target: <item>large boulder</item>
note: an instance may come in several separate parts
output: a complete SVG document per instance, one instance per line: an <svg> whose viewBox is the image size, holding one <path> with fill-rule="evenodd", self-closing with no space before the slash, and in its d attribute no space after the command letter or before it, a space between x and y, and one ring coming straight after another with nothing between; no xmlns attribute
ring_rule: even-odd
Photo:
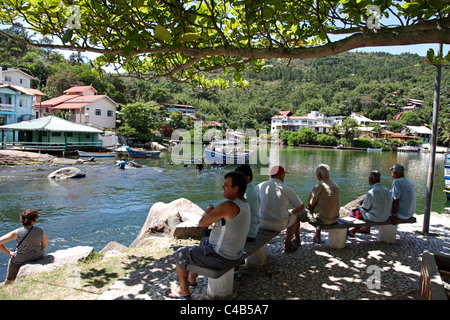
<svg viewBox="0 0 450 320"><path fill-rule="evenodd" d="M48 154L43 154L35 152L27 152L15 150L0 150L0 165L6 164L33 163L49 163L56 158Z"/></svg>
<svg viewBox="0 0 450 320"><path fill-rule="evenodd" d="M17 275L16 280L18 280L22 277L33 274L51 271L59 267L70 264L74 264L85 259L93 252L94 248L87 246L79 246L71 248L57 251L49 254L39 259L21 266Z"/></svg>
<svg viewBox="0 0 450 320"><path fill-rule="evenodd" d="M75 167L65 167L52 172L48 177L48 179L61 179L80 178L87 176L84 172L79 169Z"/></svg>
<svg viewBox="0 0 450 320"><path fill-rule="evenodd" d="M179 238L187 238L200 239L204 234L207 228L198 227L198 222L202 217L205 211L192 202L184 198L180 198L169 203L158 202L154 204L150 210L146 220L138 235L130 247L138 246L141 240L153 236L171 236Z"/></svg>
<svg viewBox="0 0 450 320"><path fill-rule="evenodd" d="M366 196L366 194L360 196L354 200L341 207L340 208L340 217L344 217L349 215L348 214L349 210L354 209L362 204Z"/></svg>

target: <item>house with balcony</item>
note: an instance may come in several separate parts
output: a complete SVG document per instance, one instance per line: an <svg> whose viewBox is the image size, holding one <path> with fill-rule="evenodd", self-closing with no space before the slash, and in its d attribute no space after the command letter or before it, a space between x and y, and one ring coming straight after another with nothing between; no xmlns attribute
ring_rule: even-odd
<svg viewBox="0 0 450 320"><path fill-rule="evenodd" d="M346 117L336 116L327 116L317 111L312 111L306 115L300 116L292 116L292 112L288 111L280 111L278 115L273 116L271 119L271 131L272 135L275 131L285 130L290 131L299 131L301 128L306 127L311 129L319 133L329 133L330 130L334 123L341 125L344 118Z"/></svg>

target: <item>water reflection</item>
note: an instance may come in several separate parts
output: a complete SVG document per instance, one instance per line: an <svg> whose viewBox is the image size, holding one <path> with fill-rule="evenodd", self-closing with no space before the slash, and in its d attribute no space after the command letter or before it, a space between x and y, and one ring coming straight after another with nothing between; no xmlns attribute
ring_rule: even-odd
<svg viewBox="0 0 450 320"><path fill-rule="evenodd" d="M0 236L20 226L19 216L22 211L28 208L36 208L40 213L39 225L43 227L48 235L50 244L47 252L79 245L89 245L100 251L109 241L116 241L125 245L131 244L142 226L152 205L159 201L167 203L182 197L191 200L204 209L209 203L217 204L223 200L222 192L223 174L235 167L207 169L198 175L194 165L188 168L177 165L170 165L170 154L165 154L159 159L137 159L144 167L118 170L113 160L102 160L102 164L79 166L86 174L86 178L60 181L48 180L46 176L60 167L42 165L38 166L0 167ZM322 162L331 166L331 176L341 189L342 205L363 194L368 190L367 176L371 170L379 170L382 175L382 184L390 188L392 181L389 168L398 161L406 166L406 174L415 185L417 194L417 212L422 213L424 209L429 154L382 152L373 152L319 149L307 149L291 147L281 147L279 160L289 173L286 178L286 183L293 188L304 202L317 180L315 174L315 167ZM444 192L443 165L444 157L438 154L436 158L436 171L432 210L442 212L448 204ZM253 165L255 184L267 180L267 165ZM6 255L0 255L0 278L4 278L7 259ZM277 157L271 154L271 161Z"/></svg>

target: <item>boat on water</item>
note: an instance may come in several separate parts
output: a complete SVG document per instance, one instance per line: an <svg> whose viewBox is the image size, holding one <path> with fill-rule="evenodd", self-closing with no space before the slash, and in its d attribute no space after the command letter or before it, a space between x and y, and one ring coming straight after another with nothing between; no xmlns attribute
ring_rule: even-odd
<svg viewBox="0 0 450 320"><path fill-rule="evenodd" d="M445 188L444 192L446 193L447 200L450 200L450 153L446 153L445 156L444 174L445 184Z"/></svg>
<svg viewBox="0 0 450 320"><path fill-rule="evenodd" d="M128 154L130 158L156 158L160 156L161 151L153 151L139 150L127 149Z"/></svg>
<svg viewBox="0 0 450 320"><path fill-rule="evenodd" d="M205 156L206 163L209 165L217 164L215 165L229 165L244 164L249 162L250 155L254 152L253 151L234 148L233 150L227 151L222 148L205 148L204 152Z"/></svg>
<svg viewBox="0 0 450 320"><path fill-rule="evenodd" d="M406 146L404 147L399 147L397 150L397 151L402 152L420 152L424 149L420 147Z"/></svg>
<svg viewBox="0 0 450 320"><path fill-rule="evenodd" d="M382 152L382 148L367 148L367 152Z"/></svg>
<svg viewBox="0 0 450 320"><path fill-rule="evenodd" d="M114 158L116 155L116 153L112 151L102 152L88 152L77 150L79 156L82 157L86 157L103 158L107 157L110 158Z"/></svg>

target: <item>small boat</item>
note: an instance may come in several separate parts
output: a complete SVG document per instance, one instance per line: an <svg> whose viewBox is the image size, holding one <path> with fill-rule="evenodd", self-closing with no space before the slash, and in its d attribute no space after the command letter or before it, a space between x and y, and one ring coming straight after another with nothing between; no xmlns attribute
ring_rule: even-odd
<svg viewBox="0 0 450 320"><path fill-rule="evenodd" d="M447 200L450 200L450 153L446 153L445 156L444 174L445 184L445 188L444 192L446 193Z"/></svg>
<svg viewBox="0 0 450 320"><path fill-rule="evenodd" d="M171 157L173 162L174 163L181 164L179 163L188 164L203 164L203 152L205 148L204 146L201 151L194 155L195 154L178 154L175 152L173 152Z"/></svg>
<svg viewBox="0 0 450 320"><path fill-rule="evenodd" d="M127 149L129 157L132 158L155 158L160 156L161 151L151 151L139 150Z"/></svg>
<svg viewBox="0 0 450 320"><path fill-rule="evenodd" d="M84 157L105 158L105 157L114 158L116 155L116 153L111 151L112 152L88 152L77 150L78 154L80 157Z"/></svg>
<svg viewBox="0 0 450 320"><path fill-rule="evenodd" d="M252 154L252 151L235 149L227 152L222 149L218 148L214 149L205 148L204 152L205 154L206 163L209 165L215 164L218 165L227 165L244 164L249 162L250 155Z"/></svg>
<svg viewBox="0 0 450 320"><path fill-rule="evenodd" d="M397 151L402 152L421 152L423 149L421 147L417 147L407 146L405 147L399 147L397 150Z"/></svg>
<svg viewBox="0 0 450 320"><path fill-rule="evenodd" d="M382 148L367 148L367 152L381 152L382 150Z"/></svg>

